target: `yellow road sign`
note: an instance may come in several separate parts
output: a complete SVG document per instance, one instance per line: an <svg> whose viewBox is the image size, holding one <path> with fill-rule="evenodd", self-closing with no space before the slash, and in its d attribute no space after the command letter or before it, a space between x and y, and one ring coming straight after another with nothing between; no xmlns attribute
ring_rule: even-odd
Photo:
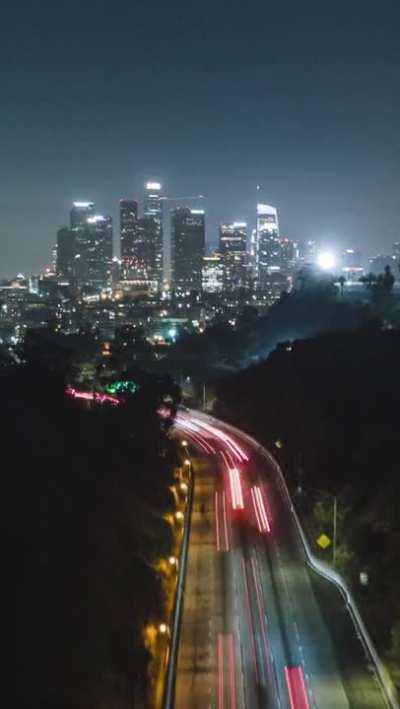
<svg viewBox="0 0 400 709"><path fill-rule="evenodd" d="M331 540L327 535L323 533L316 539L316 543L324 550L330 546L332 542L331 541Z"/></svg>

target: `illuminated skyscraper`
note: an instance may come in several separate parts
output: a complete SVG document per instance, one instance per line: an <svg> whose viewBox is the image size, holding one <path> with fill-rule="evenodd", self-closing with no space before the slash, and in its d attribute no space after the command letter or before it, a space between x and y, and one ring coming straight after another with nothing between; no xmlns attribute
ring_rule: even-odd
<svg viewBox="0 0 400 709"><path fill-rule="evenodd" d="M341 267L342 273L348 281L357 282L364 272L363 264L363 260L361 252L353 249L347 249L342 252L341 261Z"/></svg>
<svg viewBox="0 0 400 709"><path fill-rule="evenodd" d="M143 264L143 257L140 238L138 220L138 203L134 200L120 199L120 250L122 270L122 276L129 279L138 277L140 271Z"/></svg>
<svg viewBox="0 0 400 709"><path fill-rule="evenodd" d="M111 282L111 273L113 250L113 234L112 217L99 215L88 216L85 224L75 229L76 252L75 257L75 272L80 286L90 286L97 289L108 288Z"/></svg>
<svg viewBox="0 0 400 709"><path fill-rule="evenodd" d="M87 218L94 215L94 204L95 203L91 202L75 201L70 212L70 224L71 228L77 228L85 225Z"/></svg>
<svg viewBox="0 0 400 709"><path fill-rule="evenodd" d="M138 208L138 204L135 200L120 199L120 250L121 258L127 257L136 256L135 248L137 232Z"/></svg>
<svg viewBox="0 0 400 709"><path fill-rule="evenodd" d="M148 247L147 251L149 260L147 264L147 268L151 280L155 280L161 289L163 278L163 247L162 201L161 194L162 185L158 182L147 182L145 186L144 199L144 217L141 221L141 226L144 238L148 243Z"/></svg>
<svg viewBox="0 0 400 709"><path fill-rule="evenodd" d="M276 208L272 206L264 204L257 204L257 220L255 252L256 274L259 288L262 290L266 285L269 280L269 275L281 269L281 248L279 234L279 229L278 216Z"/></svg>
<svg viewBox="0 0 400 709"><path fill-rule="evenodd" d="M282 237L280 241L281 253L280 257L281 267L281 271L284 276L288 277L292 277L295 271L299 264L299 248L297 243L291 240L286 237Z"/></svg>
<svg viewBox="0 0 400 709"><path fill-rule="evenodd" d="M74 272L76 249L76 235L77 229L72 229L64 227L57 231L57 249L56 270L57 278L71 282L74 277Z"/></svg>
<svg viewBox="0 0 400 709"><path fill-rule="evenodd" d="M202 290L206 293L222 293L224 286L224 280L223 282L224 275L223 264L221 254L215 252L208 256L204 256L202 260Z"/></svg>
<svg viewBox="0 0 400 709"><path fill-rule="evenodd" d="M180 292L201 291L202 283L202 268L205 251L205 210L193 209L181 207L171 211L172 269L173 280L175 291Z"/></svg>
<svg viewBox="0 0 400 709"><path fill-rule="evenodd" d="M219 250L222 260L224 289L229 290L234 290L248 286L249 281L248 274L248 268L249 264L247 250L247 223L242 222L220 224L219 235Z"/></svg>

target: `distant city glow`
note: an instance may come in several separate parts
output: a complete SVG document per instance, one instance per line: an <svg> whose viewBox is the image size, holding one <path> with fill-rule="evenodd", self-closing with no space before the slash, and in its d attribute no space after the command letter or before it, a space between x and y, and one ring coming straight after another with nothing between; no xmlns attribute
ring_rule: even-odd
<svg viewBox="0 0 400 709"><path fill-rule="evenodd" d="M320 268L324 270L330 270L334 268L336 264L336 260L335 255L331 252L326 251L319 254L317 259L317 263Z"/></svg>

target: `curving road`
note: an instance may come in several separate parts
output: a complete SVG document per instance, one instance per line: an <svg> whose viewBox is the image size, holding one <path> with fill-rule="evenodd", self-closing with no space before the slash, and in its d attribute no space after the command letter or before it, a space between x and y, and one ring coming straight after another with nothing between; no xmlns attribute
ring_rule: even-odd
<svg viewBox="0 0 400 709"><path fill-rule="evenodd" d="M243 709L271 708L310 709L380 709L390 706L365 653L346 605L338 589L310 569L288 496L285 492L275 463L261 452L257 444L227 425L196 412L179 411L176 426L178 435L189 440L195 474L195 487L183 613L176 676L175 709Z"/></svg>

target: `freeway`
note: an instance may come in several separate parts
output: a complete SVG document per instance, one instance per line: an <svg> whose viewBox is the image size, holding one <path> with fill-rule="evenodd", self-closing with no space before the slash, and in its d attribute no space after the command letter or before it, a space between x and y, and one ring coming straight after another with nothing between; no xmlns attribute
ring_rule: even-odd
<svg viewBox="0 0 400 709"><path fill-rule="evenodd" d="M255 442L225 424L195 412L180 410L176 424L177 435L189 442L195 473L195 487L183 613L176 675L175 708L257 709L263 707L282 709L379 709L397 705L389 702L367 655L343 597L338 589L311 569L294 516L290 499L284 489L274 461L263 453Z"/></svg>

